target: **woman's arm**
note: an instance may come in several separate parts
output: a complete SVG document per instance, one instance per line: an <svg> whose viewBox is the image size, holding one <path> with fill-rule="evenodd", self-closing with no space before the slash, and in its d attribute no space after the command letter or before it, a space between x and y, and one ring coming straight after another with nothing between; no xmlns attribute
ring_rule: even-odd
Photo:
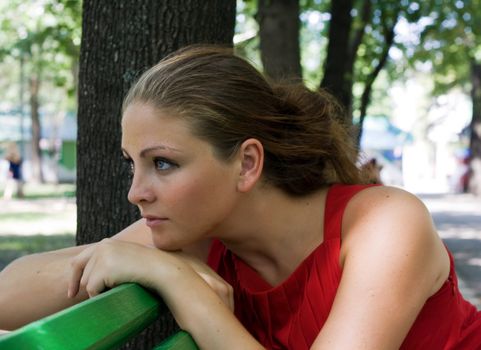
<svg viewBox="0 0 481 350"><path fill-rule="evenodd" d="M29 255L17 259L0 272L0 329L12 330L30 322L67 307L87 298L87 295L83 289L75 298L67 298L67 288L70 275L70 260L84 250L88 246L79 246L48 252ZM115 239L133 242L146 245L152 245L150 232L141 219L114 236Z"/></svg>
<svg viewBox="0 0 481 350"><path fill-rule="evenodd" d="M354 197L349 204L343 217L343 238L340 261L343 271L341 282L332 308L327 321L313 345L311 349L398 349L403 341L427 299L441 287L449 274L449 259L445 249L433 226L431 218L424 205L414 196L398 189L379 187L363 191Z"/></svg>
<svg viewBox="0 0 481 350"><path fill-rule="evenodd" d="M12 330L74 304L86 298L86 294L82 292L74 299L68 299L66 291L69 271L69 259L83 250L86 246L79 246L46 253L34 254L22 257L14 261L0 272L0 318L0 329Z"/></svg>
<svg viewBox="0 0 481 350"><path fill-rule="evenodd" d="M106 239L93 246L87 248L72 260L72 271L68 294L74 298L79 288L86 290L89 296L95 296L104 290L126 282L135 282L155 291L166 303L181 328L189 332L201 348L210 349L262 349L261 345L253 338L234 316L232 288L213 271L201 261L179 252L167 252L143 245L127 242L122 242Z"/></svg>
<svg viewBox="0 0 481 350"><path fill-rule="evenodd" d="M158 292L166 303L180 327L191 334L201 349L218 350L226 349L253 350L264 349L257 341L243 326L238 320L231 309L233 305L228 305L224 300L219 298L220 293L214 290L211 285L206 283L205 278L191 270L189 265L175 270L171 278L175 279L174 289L171 284L159 285Z"/></svg>

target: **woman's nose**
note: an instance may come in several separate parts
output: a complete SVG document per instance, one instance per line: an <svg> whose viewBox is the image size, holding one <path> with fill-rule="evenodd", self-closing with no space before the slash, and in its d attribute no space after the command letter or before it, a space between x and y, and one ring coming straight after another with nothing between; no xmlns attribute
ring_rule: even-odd
<svg viewBox="0 0 481 350"><path fill-rule="evenodd" d="M144 202L152 202L155 198L155 194L153 190L151 182L147 178L142 178L136 174L133 176L132 183L130 189L128 193L128 199L133 205L138 205Z"/></svg>

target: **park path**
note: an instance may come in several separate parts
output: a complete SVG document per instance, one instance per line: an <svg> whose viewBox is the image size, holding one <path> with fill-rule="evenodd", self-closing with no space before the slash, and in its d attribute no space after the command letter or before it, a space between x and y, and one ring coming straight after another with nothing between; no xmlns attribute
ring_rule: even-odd
<svg viewBox="0 0 481 350"><path fill-rule="evenodd" d="M69 233L74 233L76 230L76 207L75 198L50 198L26 200L26 199L7 199L0 198L0 235L20 235L25 236L38 234L49 235Z"/></svg>
<svg viewBox="0 0 481 350"><path fill-rule="evenodd" d="M437 229L441 237L450 250L453 254L455 259L456 271L460 280L460 287L463 295L481 310L481 197L476 197L469 194L428 194L424 195L420 194L419 196L427 206L431 213Z"/></svg>

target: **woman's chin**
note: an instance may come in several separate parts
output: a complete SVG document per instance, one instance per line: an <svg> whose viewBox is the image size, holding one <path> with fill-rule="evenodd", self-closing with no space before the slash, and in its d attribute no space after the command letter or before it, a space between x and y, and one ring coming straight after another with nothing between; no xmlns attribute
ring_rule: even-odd
<svg viewBox="0 0 481 350"><path fill-rule="evenodd" d="M153 239L153 243L156 248L160 250L174 252L174 251L178 251L182 249L182 245L178 244L178 242L174 242L170 240L156 238L154 234Z"/></svg>

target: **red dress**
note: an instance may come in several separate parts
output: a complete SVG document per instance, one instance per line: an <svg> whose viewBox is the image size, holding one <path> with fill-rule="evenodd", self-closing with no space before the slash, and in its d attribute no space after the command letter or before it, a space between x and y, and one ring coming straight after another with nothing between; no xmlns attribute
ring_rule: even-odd
<svg viewBox="0 0 481 350"><path fill-rule="evenodd" d="M325 234L324 240L298 267L291 276L279 285L274 287L270 285L254 270L230 251L219 241L213 241L208 261L209 265L233 287L235 300L235 314L252 335L268 349L309 349L328 317L342 275L342 271L339 264L341 223L344 210L351 197L366 187L361 185L334 185L329 190L326 201L324 230ZM469 303L463 299L458 288L452 255L449 253L451 264L450 275L439 291L427 300L400 349L421 349L425 350L450 349L481 349L481 314Z"/></svg>

